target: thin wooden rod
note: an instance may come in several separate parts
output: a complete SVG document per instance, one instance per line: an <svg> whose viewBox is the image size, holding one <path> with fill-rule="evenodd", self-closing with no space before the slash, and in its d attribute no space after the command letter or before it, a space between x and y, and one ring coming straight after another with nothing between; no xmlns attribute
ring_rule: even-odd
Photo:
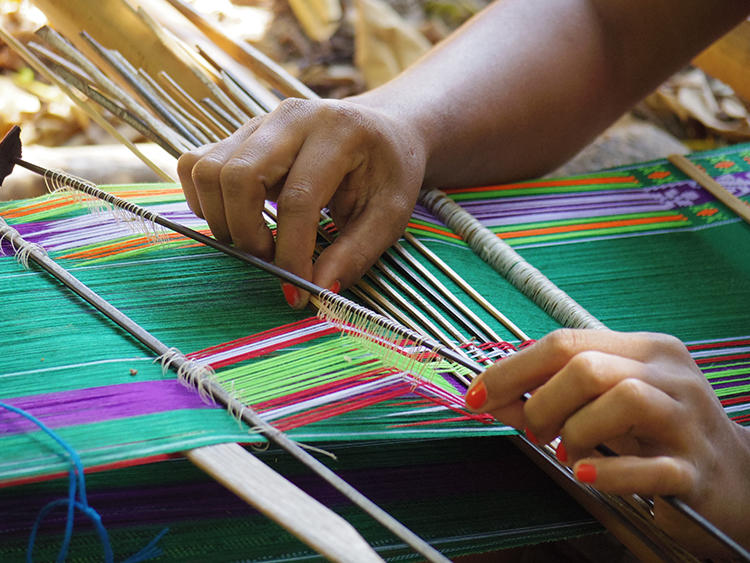
<svg viewBox="0 0 750 563"><path fill-rule="evenodd" d="M26 63L42 76L57 87L75 103L81 110L115 139L125 146L161 178L167 182L176 182L173 178L159 167L138 149L133 142L126 138L114 127L87 103L80 99L68 85L56 75L28 48L0 26L0 38L17 53L23 58Z"/></svg>
<svg viewBox="0 0 750 563"><path fill-rule="evenodd" d="M362 280L350 290L370 308L419 333L426 333L458 354L470 357L464 349L456 345L456 340L469 348L473 344L442 316L438 310L431 306L415 291L406 284L384 263L378 262L375 269L365 273L365 277L375 284L374 286ZM435 320L440 327L410 302L385 280L384 277L415 302ZM276 211L266 203L264 214L276 223ZM328 233L319 228L319 234L329 245L332 239ZM323 249L317 244L314 252L318 255ZM460 381L468 386L471 382L460 376ZM321 217L328 217L321 212ZM450 337L445 332L450 333Z"/></svg>
<svg viewBox="0 0 750 563"><path fill-rule="evenodd" d="M219 137L208 128L206 124L201 121L195 116L189 112L180 104L167 92L149 75L145 69L141 68L138 71L139 76L151 87L160 99L161 99L181 117L187 125L196 131L196 135L205 141L201 144L206 144L219 140Z"/></svg>
<svg viewBox="0 0 750 563"><path fill-rule="evenodd" d="M437 302L444 300L441 304L456 321L461 323L469 332L481 340L500 342L505 340L461 301L438 279L426 268L404 249L404 247L397 241L387 252L385 256L403 272L413 271L412 276L419 276L425 283L420 284L424 287L430 288L430 296L432 300Z"/></svg>
<svg viewBox="0 0 750 563"><path fill-rule="evenodd" d="M272 111L273 107L248 90L235 75L223 67L200 45L196 45L196 49L198 53L217 73L221 78L222 83L229 93L250 111L250 115L257 116Z"/></svg>
<svg viewBox="0 0 750 563"><path fill-rule="evenodd" d="M435 349L436 353L476 373L481 373L482 367L465 356L406 327L401 326L391 320L366 309L344 297L333 293L299 276L261 259L166 218L159 214L99 189L95 185L63 172L55 172L17 158L15 163L45 177L61 181L66 185L159 225L267 272L306 291L324 301L330 302L360 315L364 322L368 322L406 338L424 342Z"/></svg>
<svg viewBox="0 0 750 563"><path fill-rule="evenodd" d="M397 320L401 323L418 332L426 332L438 341L460 354L470 355L465 348L469 349L478 355L485 356L472 340L468 339L449 322L440 312L415 290L406 283L382 260L378 260L373 268L365 273L365 277L374 283L377 288L361 281L357 285L359 292L355 294L359 297L367 296L370 307ZM333 242L333 237L319 224L318 235L329 244ZM266 203L265 210L266 215L276 222L276 211ZM420 283L410 270L406 269L402 272L415 284ZM331 222L327 214L321 210L320 214L324 221ZM323 249L317 244L315 253L319 254ZM470 384L464 377L461 381ZM474 333L475 337L480 338L479 333ZM430 317L425 316L422 311L426 312ZM399 291L406 295L407 300ZM411 304L416 303L418 308ZM456 342L462 345L457 347Z"/></svg>
<svg viewBox="0 0 750 563"><path fill-rule="evenodd" d="M250 116L240 109L224 92L209 75L210 64L197 53L189 48L185 43L173 33L157 22L144 10L142 6L138 6L137 11L142 20L149 28L156 35L167 45L182 54L183 61L190 71L207 89L217 102L223 106L240 124L250 119ZM215 73L214 77L218 80Z"/></svg>
<svg viewBox="0 0 750 563"><path fill-rule="evenodd" d="M409 232L405 232L404 235L405 240L421 253L432 263L438 268L490 314L517 337L523 341L529 340L529 337L514 323L503 314L469 284L456 272L436 254Z"/></svg>
<svg viewBox="0 0 750 563"><path fill-rule="evenodd" d="M242 124L220 106L213 100L207 97L200 100L200 107L202 108L214 117L218 121L223 124L228 131L233 131L239 129Z"/></svg>
<svg viewBox="0 0 750 563"><path fill-rule="evenodd" d="M180 134L173 130L162 126L149 112L145 111L135 99L118 86L72 45L56 32L47 26L43 26L35 33L56 50L71 59L87 73L106 95L116 100L150 127L155 130L159 130L162 135L166 137L171 144L183 152L191 146Z"/></svg>
<svg viewBox="0 0 750 563"><path fill-rule="evenodd" d="M240 63L249 68L272 84L284 94L288 96L312 99L318 97L315 93L299 81L295 79L277 63L257 49L246 43L239 43L234 41L200 15L196 10L181 0L166 0L171 5L190 21L218 46Z"/></svg>
<svg viewBox="0 0 750 563"><path fill-rule="evenodd" d="M190 108L192 108L193 113L205 117L205 124L220 138L226 138L231 134L229 130L216 120L213 116L209 114L183 89L164 71L159 71L157 77L167 89L171 90L176 96Z"/></svg>
<svg viewBox="0 0 750 563"><path fill-rule="evenodd" d="M750 205L730 192L713 178L706 173L684 156L679 154L668 155L669 161L710 193L747 223L750 224Z"/></svg>
<svg viewBox="0 0 750 563"><path fill-rule="evenodd" d="M194 146L199 146L200 142L164 105L138 80L135 69L130 64L119 52L114 52L106 49L84 30L80 35L94 50L104 60L114 69L163 120L175 129L185 139Z"/></svg>

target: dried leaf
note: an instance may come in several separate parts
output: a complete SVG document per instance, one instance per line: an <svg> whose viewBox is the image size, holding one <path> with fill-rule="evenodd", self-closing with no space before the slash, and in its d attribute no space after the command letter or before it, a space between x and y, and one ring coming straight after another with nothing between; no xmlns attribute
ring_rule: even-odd
<svg viewBox="0 0 750 563"><path fill-rule="evenodd" d="M355 24L355 64L362 72L369 89L387 81L402 71L430 48L429 41L394 11L391 7L381 0L356 0L357 14Z"/></svg>
<svg viewBox="0 0 750 563"><path fill-rule="evenodd" d="M329 39L338 28L342 17L342 10L339 0L289 0L289 4L299 23L306 34L315 41L325 41Z"/></svg>

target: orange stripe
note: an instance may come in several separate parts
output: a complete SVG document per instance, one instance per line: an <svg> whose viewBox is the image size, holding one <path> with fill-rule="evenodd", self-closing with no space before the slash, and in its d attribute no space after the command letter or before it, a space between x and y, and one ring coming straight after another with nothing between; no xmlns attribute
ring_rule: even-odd
<svg viewBox="0 0 750 563"><path fill-rule="evenodd" d="M627 177L597 178L587 178L560 180L537 181L518 183L475 187L473 188L451 188L441 190L447 193L456 193L473 192L496 191L541 187L557 187L574 186L598 184L610 184L629 183L636 182L636 178L632 175Z"/></svg>
<svg viewBox="0 0 750 563"><path fill-rule="evenodd" d="M416 230L420 230L435 233L441 235L459 240L461 239L461 237L453 233L437 228L427 226L417 225L409 223L408 227Z"/></svg>
<svg viewBox="0 0 750 563"><path fill-rule="evenodd" d="M62 198L58 200L52 200L48 202L34 204L17 208L15 210L4 213L4 216L11 218L19 217L52 209L55 209L75 202L70 198Z"/></svg>
<svg viewBox="0 0 750 563"><path fill-rule="evenodd" d="M97 248L71 253L63 256L60 258L81 258L95 256L103 252L109 252L136 246L140 246L149 242L147 237L143 236L123 242L110 244Z"/></svg>
<svg viewBox="0 0 750 563"><path fill-rule="evenodd" d="M128 190L124 190L118 191L114 190L108 193L122 197L122 196L135 197L146 197L151 196L164 195L181 194L182 190L179 188L174 188L172 189L150 190L134 191Z"/></svg>
<svg viewBox="0 0 750 563"><path fill-rule="evenodd" d="M688 220L685 216L680 214L636 219L605 221L584 224L570 225L513 231L505 233L498 233L497 236L503 239L512 238L579 231L583 231L599 229L651 224L669 222L677 220Z"/></svg>

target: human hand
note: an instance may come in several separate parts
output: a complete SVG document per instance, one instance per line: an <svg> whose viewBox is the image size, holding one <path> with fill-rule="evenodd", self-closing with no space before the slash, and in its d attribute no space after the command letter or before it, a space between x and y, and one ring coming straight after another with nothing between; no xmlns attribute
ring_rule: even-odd
<svg viewBox="0 0 750 563"><path fill-rule="evenodd" d="M559 330L520 352L490 367L474 381L466 396L467 405L477 411L486 412L546 443L560 435L559 460L572 466L577 479L613 494L676 495L741 542L750 543L750 531L744 511L750 498L750 478L746 475L750 460L750 431L728 420L715 394L681 342L671 336L645 333L618 333L602 330L589 331ZM673 519L675 514L656 504L656 522L695 549L704 549ZM596 456L594 447L605 443L621 455L617 457ZM533 395L525 402L519 398L529 391Z"/></svg>
<svg viewBox="0 0 750 563"><path fill-rule="evenodd" d="M424 149L418 135L404 122L363 104L344 101L287 99L272 113L252 120L227 139L184 154L179 160L178 172L190 209L207 221L215 237L224 242L232 241L241 249L267 260L273 259L277 265L325 288L346 288L360 278L385 249L396 241L406 226L422 183L425 165ZM313 266L312 261L320 210L327 205L339 231L336 241L322 252ZM261 215L266 198L278 203L278 230L275 242ZM298 308L306 304L309 295L286 283L284 293L291 305Z"/></svg>

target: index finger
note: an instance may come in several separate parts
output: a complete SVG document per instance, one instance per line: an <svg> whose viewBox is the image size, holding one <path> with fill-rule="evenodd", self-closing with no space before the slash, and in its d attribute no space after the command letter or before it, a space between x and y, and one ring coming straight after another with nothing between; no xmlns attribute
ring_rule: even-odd
<svg viewBox="0 0 750 563"><path fill-rule="evenodd" d="M467 397L476 397L480 389L480 383L484 388L484 401L480 404L475 400L466 402L472 409L483 411L506 409L517 412L522 404L521 396L539 387L568 364L573 357L585 351L596 351L620 356L639 361L645 361L651 357L653 348L653 336L645 333L619 333L608 330L588 330L560 329L549 334L533 345L491 366L475 380L467 393Z"/></svg>
<svg viewBox="0 0 750 563"><path fill-rule="evenodd" d="M277 199L278 219L278 227L276 244L275 263L279 266L308 280L312 279L312 258L316 240L321 211L352 167L349 159L342 158L334 143L308 138L301 148ZM306 304L309 296L306 292L293 288L290 294L285 286L285 294L292 307L301 308Z"/></svg>

